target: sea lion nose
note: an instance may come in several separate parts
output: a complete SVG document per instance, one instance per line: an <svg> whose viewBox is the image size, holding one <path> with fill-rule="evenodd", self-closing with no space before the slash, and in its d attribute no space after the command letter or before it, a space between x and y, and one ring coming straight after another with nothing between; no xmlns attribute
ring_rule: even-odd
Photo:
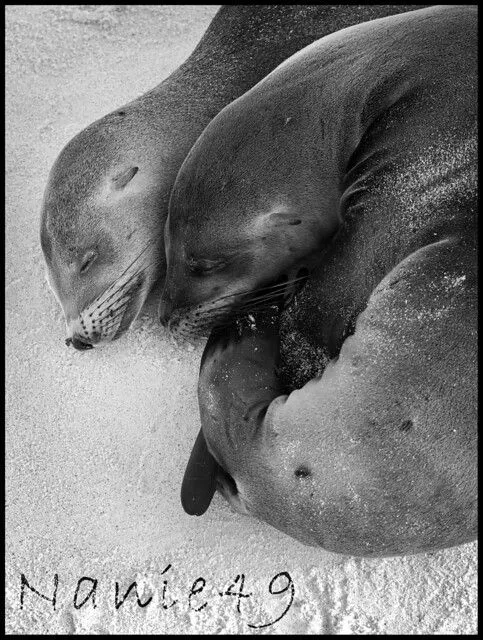
<svg viewBox="0 0 483 640"><path fill-rule="evenodd" d="M93 345L84 338L79 337L74 335L72 338L67 338L65 342L68 347L71 343L75 349L80 350L85 350L92 349Z"/></svg>

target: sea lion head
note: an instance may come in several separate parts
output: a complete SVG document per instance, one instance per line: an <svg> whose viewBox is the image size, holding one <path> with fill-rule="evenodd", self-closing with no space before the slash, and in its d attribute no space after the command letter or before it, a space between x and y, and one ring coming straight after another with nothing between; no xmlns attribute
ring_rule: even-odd
<svg viewBox="0 0 483 640"><path fill-rule="evenodd" d="M289 197L277 188L268 191L254 186L250 177L243 178L234 155L231 159L220 156L216 162L190 153L179 174L172 192L165 230L165 245L167 264L166 281L159 308L159 318L175 337L191 339L196 336L207 335L214 326L229 320L234 313L269 305L280 293L280 280L294 281L302 266L300 261L309 252L304 241L307 230L294 205L289 201Z"/></svg>
<svg viewBox="0 0 483 640"><path fill-rule="evenodd" d="M124 149L119 158L110 147L108 156L99 131L84 130L65 147L52 168L45 193L42 209L40 237L47 268L47 280L63 309L67 327L66 343L82 350L116 339L125 332L139 313L146 298L157 278L160 264L164 259L159 221L145 212L157 211L157 196L149 171L142 158Z"/></svg>
<svg viewBox="0 0 483 640"><path fill-rule="evenodd" d="M172 189L165 231L167 273L159 310L160 321L175 335L187 337L206 334L215 325L226 320L235 310L246 310L254 305L271 302L271 296L281 293L272 286L282 278L293 281L301 268L305 268L338 226L338 215L320 215L324 200L312 166L304 160L305 149L297 151L298 130L286 127L291 118L279 113L276 103L262 112L257 101L249 92L224 109L213 119L192 148L182 165Z"/></svg>

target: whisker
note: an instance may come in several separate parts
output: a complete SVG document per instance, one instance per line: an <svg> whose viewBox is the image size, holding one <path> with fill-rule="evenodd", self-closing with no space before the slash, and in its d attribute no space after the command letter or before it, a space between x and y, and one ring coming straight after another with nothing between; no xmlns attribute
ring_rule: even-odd
<svg viewBox="0 0 483 640"><path fill-rule="evenodd" d="M290 286L305 282L309 276L308 272L300 276L270 285L262 286L256 289L235 292L227 294L198 307L179 311L185 315L185 326L177 326L175 331L178 336L190 338L207 336L213 328L224 329L247 320L246 316L251 313L257 313L271 309L280 313L282 309L282 304ZM174 336L174 331L169 333Z"/></svg>
<svg viewBox="0 0 483 640"><path fill-rule="evenodd" d="M98 302L98 309L108 303L110 299L120 291L126 289L132 281L134 279L141 273L147 269L149 265L146 265L146 267L135 270L122 285L118 285L120 278L118 278L115 282L111 284L105 292L96 298L94 302ZM108 297L103 299L101 297L107 293L109 293ZM112 288L112 293L109 292Z"/></svg>
<svg viewBox="0 0 483 640"><path fill-rule="evenodd" d="M216 328L224 328L232 325L238 321L242 320L248 314L267 310L271 308L280 311L277 299L284 290L292 284L306 280L307 276L305 275L291 280L260 288L250 291L247 296L234 306L231 305L229 299L234 297L234 295L223 296L212 303L215 308L203 310L203 318L199 319L196 327L192 327L192 334L204 332L212 325L214 320ZM219 304L226 298L226 304Z"/></svg>
<svg viewBox="0 0 483 640"><path fill-rule="evenodd" d="M124 275L139 259L151 245L161 237L164 235L164 231L159 234L158 234L153 238L148 241L148 242L142 250L126 268L119 276L115 282L120 280Z"/></svg>
<svg viewBox="0 0 483 640"><path fill-rule="evenodd" d="M113 291L108 297L98 303L96 307L95 306L90 316L91 317L97 309L102 311L103 307L110 307L120 298L127 293L130 289L135 287L132 283L145 269L140 269L129 277L129 279L122 285L118 288ZM118 296L116 300L111 301L116 295Z"/></svg>
<svg viewBox="0 0 483 640"><path fill-rule="evenodd" d="M280 294L280 291L275 291L265 295L261 295L251 298L242 301L234 307L233 311L237 313L248 311L253 309L274 306L274 302ZM222 314L225 309L230 309L232 305L226 304L228 305L218 306L212 309L208 309L203 312L203 317L209 317L213 315Z"/></svg>
<svg viewBox="0 0 483 640"><path fill-rule="evenodd" d="M277 283L273 285L265 287L261 287L252 291L253 294L263 293L267 293L272 291L276 292L277 291L282 290L298 282L304 281L308 278L305 274L304 276L297 277L286 281Z"/></svg>
<svg viewBox="0 0 483 640"><path fill-rule="evenodd" d="M115 322L117 323L113 323L106 327L103 327L99 334L103 336L104 337L106 337L110 335L120 327L121 322Z"/></svg>
<svg viewBox="0 0 483 640"><path fill-rule="evenodd" d="M127 306L127 302L113 310L111 310L106 314L100 318L100 325L101 329L105 327L108 323L116 322L118 318L124 314Z"/></svg>
<svg viewBox="0 0 483 640"><path fill-rule="evenodd" d="M129 297L127 289L119 292L115 292L120 294L115 299L111 301L109 305L103 305L97 309L98 312L97 317L101 318L105 316L109 312L118 308L116 305L122 304L125 300Z"/></svg>
<svg viewBox="0 0 483 640"><path fill-rule="evenodd" d="M275 291L251 297L248 297L240 302L245 306L255 303L262 300L274 300L280 298L281 294L282 294L283 290L278 290L280 291Z"/></svg>
<svg viewBox="0 0 483 640"><path fill-rule="evenodd" d="M145 252L148 248L164 235L164 230L148 241L148 242L142 250L117 278L104 289L89 306L90 306L100 299L113 288L114 288L119 281L126 273L136 262ZM148 269L151 266L158 264L161 261L158 259L151 262L142 269L144 270Z"/></svg>
<svg viewBox="0 0 483 640"><path fill-rule="evenodd" d="M119 327L121 322L121 321L118 322L110 324L107 326L102 328L101 333L101 335L108 336L111 332L110 330L114 328L115 327Z"/></svg>
<svg viewBox="0 0 483 640"><path fill-rule="evenodd" d="M211 304L216 304L220 301L229 298L253 294L265 291L275 290L282 289L291 285L297 282L303 281L307 279L307 275L297 277L287 281L263 287L259 287L258 289L254 289L228 294L217 299L211 302Z"/></svg>
<svg viewBox="0 0 483 640"><path fill-rule="evenodd" d="M109 302L113 297L119 294L118 298L123 296L125 293L129 292L140 283L132 284L133 280L140 275L145 272L151 267L159 263L159 259L154 261L150 262L143 267L141 267L136 271L121 285L117 288L114 289L114 285L119 281L119 279L113 283L97 298L89 305L88 309L91 308L90 318L97 311L101 310L107 306L109 307L116 302L116 300ZM101 300L101 297L107 293L113 287L113 292L108 297ZM95 303L97 303L93 309L92 306Z"/></svg>
<svg viewBox="0 0 483 640"><path fill-rule="evenodd" d="M112 306L107 309L101 313L98 317L100 321L106 320L107 321L116 317L121 313L125 311L129 301L128 297L122 298L117 307Z"/></svg>
<svg viewBox="0 0 483 640"><path fill-rule="evenodd" d="M110 328L115 325L120 323L122 320L123 313L121 312L124 310L120 310L122 311L118 313L111 318L108 318L106 322L100 326L101 331L102 330Z"/></svg>

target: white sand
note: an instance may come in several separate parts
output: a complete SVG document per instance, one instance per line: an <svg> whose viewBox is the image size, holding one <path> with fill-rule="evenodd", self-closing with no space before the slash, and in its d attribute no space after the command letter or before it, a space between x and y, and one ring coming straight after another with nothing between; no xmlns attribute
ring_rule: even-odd
<svg viewBox="0 0 483 640"><path fill-rule="evenodd" d="M476 633L476 543L433 555L384 560L349 559L305 547L263 524L232 513L218 495L205 517L192 519L183 513L179 499L180 482L199 424L195 390L200 352L175 350L149 308L129 334L108 348L83 353L65 348L63 316L45 282L38 228L41 197L50 167L63 145L87 124L159 83L188 56L217 9L213 6L11 6L7 8L6 286L7 416L7 570L6 621L8 633L250 633L245 621L261 624L280 615L288 601L286 595L270 596L267 589L270 579L281 571L289 571L295 586L295 602L281 622L258 633ZM133 593L119 611L114 608L115 580L125 589L137 578L144 598L154 592L154 600L145 608L137 607ZM82 575L98 579L97 608L90 602L77 611L73 605L74 590ZM56 608L29 591L20 610L20 577L23 572L36 589L52 593L54 573L60 575ZM208 604L200 613L188 609L190 584L201 575L207 579ZM246 590L255 593L236 610L236 598L217 595L239 573L246 574ZM159 600L165 576L168 580L166 599L179 598L178 605L164 611ZM197 607L205 602L201 593L191 604ZM160 577L169 562L173 568Z"/></svg>

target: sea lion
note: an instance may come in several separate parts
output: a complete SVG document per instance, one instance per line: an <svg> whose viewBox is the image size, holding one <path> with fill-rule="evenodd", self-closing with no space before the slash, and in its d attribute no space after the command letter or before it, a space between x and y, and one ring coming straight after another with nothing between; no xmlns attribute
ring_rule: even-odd
<svg viewBox="0 0 483 640"><path fill-rule="evenodd" d="M477 158L477 7L433 7L356 26L323 38L291 57L255 87L226 108L210 123L185 160L173 188L166 228L167 276L159 315L174 333L197 334L219 325L207 343L200 370L199 393L202 433L214 462L205 466L233 507L261 519L305 543L339 553L362 556L387 556L428 551L468 542L477 536L477 268L476 264ZM312 268L308 281L282 315L238 329L229 323L235 311L271 305L282 289L270 283L284 275L294 280L301 267ZM211 493L204 484L186 483L183 503L198 515L208 506Z"/></svg>
<svg viewBox="0 0 483 640"><path fill-rule="evenodd" d="M50 173L42 208L41 243L47 265L48 280L64 311L67 327L67 343L79 349L87 349L120 337L137 317L150 290L164 276L165 262L162 238L170 191L178 170L192 145L212 118L226 105L250 88L285 59L314 40L343 27L377 17L415 9L419 5L343 6L266 6L226 6L219 10L199 44L186 62L157 87L95 122L75 136L61 152Z"/></svg>

